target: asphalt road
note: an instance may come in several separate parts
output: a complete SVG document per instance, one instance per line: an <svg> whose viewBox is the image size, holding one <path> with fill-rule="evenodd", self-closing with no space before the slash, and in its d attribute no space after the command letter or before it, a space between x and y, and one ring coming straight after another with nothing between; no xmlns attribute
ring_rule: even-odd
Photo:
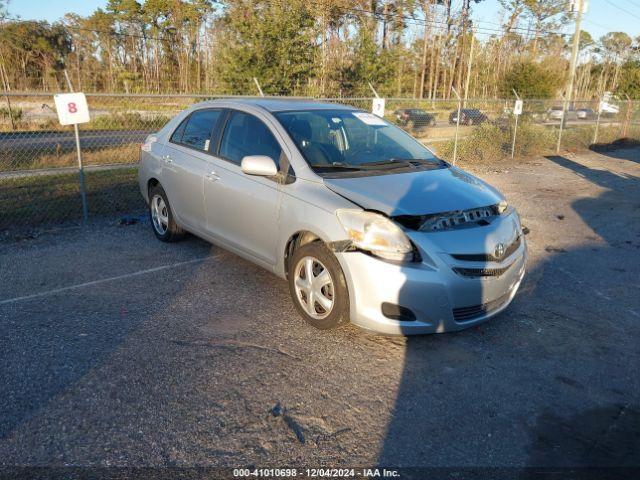
<svg viewBox="0 0 640 480"><path fill-rule="evenodd" d="M249 263L193 237L171 246L156 241L147 223L119 227L114 221L0 245L0 459L1 465L88 466L361 466L374 464L449 467L488 466L518 468L528 467L640 466L640 198L640 151L622 150L608 154L544 158L520 164L502 164L478 172L505 192L530 230L528 275L509 310L477 328L457 333L405 338L378 337L352 327L321 333L304 324L293 310L285 283Z"/></svg>
<svg viewBox="0 0 640 480"><path fill-rule="evenodd" d="M58 148L64 151L75 149L75 136L72 128L68 127L70 131L64 132L44 131L22 132L6 132L0 133L0 150L54 151ZM85 130L81 128L80 133L81 148L99 148L123 145L131 143L142 143L146 137L152 131L140 130Z"/></svg>

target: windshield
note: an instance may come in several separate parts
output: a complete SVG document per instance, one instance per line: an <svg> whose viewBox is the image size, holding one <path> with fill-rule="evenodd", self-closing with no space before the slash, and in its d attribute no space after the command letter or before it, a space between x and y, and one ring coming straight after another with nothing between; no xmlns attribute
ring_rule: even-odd
<svg viewBox="0 0 640 480"><path fill-rule="evenodd" d="M317 171L335 170L342 169L343 171L384 170L400 168L440 168L447 165L434 156L429 150L399 128L392 125L383 119L367 112L338 109L289 111L275 113L276 117L287 131L310 166Z"/></svg>

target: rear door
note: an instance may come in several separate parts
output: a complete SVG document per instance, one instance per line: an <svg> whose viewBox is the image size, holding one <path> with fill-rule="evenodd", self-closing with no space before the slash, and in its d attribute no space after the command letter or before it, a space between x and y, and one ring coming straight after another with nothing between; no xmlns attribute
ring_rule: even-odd
<svg viewBox="0 0 640 480"><path fill-rule="evenodd" d="M282 153L282 148L270 128L258 117L242 111L230 110L220 141L218 154L214 160L215 172L206 179L204 184L208 232L213 235L269 265L275 265L278 228L278 213L281 192L276 178L271 178L247 175L243 173L240 166L242 158L248 155L266 155L272 158L279 166Z"/></svg>
<svg viewBox="0 0 640 480"><path fill-rule="evenodd" d="M164 163L162 182L170 202L174 214L181 225L197 230L204 230L206 226L206 219L204 203L204 178L212 170L212 157L210 151L215 139L216 126L222 117L223 109L203 109L195 111L184 120L171 136L164 149L162 159Z"/></svg>

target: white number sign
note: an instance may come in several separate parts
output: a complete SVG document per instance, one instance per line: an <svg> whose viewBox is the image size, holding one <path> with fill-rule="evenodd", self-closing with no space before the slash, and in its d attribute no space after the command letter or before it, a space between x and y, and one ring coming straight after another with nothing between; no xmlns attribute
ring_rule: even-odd
<svg viewBox="0 0 640 480"><path fill-rule="evenodd" d="M385 99L383 98L374 98L373 100L372 109L372 113L380 117L384 117L385 109Z"/></svg>
<svg viewBox="0 0 640 480"><path fill-rule="evenodd" d="M86 123L90 121L89 111L85 94L83 93L69 93L67 94L60 94L54 95L54 99L55 105L59 119L60 125L68 125Z"/></svg>
<svg viewBox="0 0 640 480"><path fill-rule="evenodd" d="M523 110L523 101L521 100L516 100L514 105L513 114L516 115L521 115Z"/></svg>

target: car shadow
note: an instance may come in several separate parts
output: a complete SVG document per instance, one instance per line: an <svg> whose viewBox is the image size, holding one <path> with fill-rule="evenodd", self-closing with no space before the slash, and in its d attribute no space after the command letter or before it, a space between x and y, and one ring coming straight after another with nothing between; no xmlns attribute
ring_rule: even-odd
<svg viewBox="0 0 640 480"><path fill-rule="evenodd" d="M465 478L487 478L488 467L511 478L538 472L537 478L546 478L540 467L597 467L640 466L640 431L637 399L640 388L633 372L640 366L638 345L640 301L620 284L637 282L640 239L640 177L593 168L564 157L554 156L547 159L604 189L598 197L575 198L569 205L594 235L569 247L553 245L545 232L532 232L535 254L518 294L508 309L488 322L464 331L450 334L407 337L403 370L395 404L378 458L380 466L443 467L449 475L456 471ZM570 236L560 218L551 227ZM425 478L428 470L410 473L406 478Z"/></svg>
<svg viewBox="0 0 640 480"><path fill-rule="evenodd" d="M618 159L626 160L631 162L640 163L640 157L637 153L640 148L640 142L632 139L621 139L610 143L606 143L591 145L589 149L602 155Z"/></svg>
<svg viewBox="0 0 640 480"><path fill-rule="evenodd" d="M6 439L23 424L35 416L55 398L64 395L94 369L98 368L120 349L134 333L147 323L153 321L155 314L169 308L174 296L160 294L160 290L168 290L161 284L151 285L136 300L149 306L147 312L133 311L119 281L113 281L36 298L0 305L0 330L2 334L0 344L0 374L3 396L0 402L0 440ZM212 254L213 247L193 236L185 241L186 247L194 257L201 258ZM79 253L77 265L70 270L83 270L83 257ZM125 250L117 253L124 256L132 254ZM149 242L155 241L149 233Z"/></svg>

